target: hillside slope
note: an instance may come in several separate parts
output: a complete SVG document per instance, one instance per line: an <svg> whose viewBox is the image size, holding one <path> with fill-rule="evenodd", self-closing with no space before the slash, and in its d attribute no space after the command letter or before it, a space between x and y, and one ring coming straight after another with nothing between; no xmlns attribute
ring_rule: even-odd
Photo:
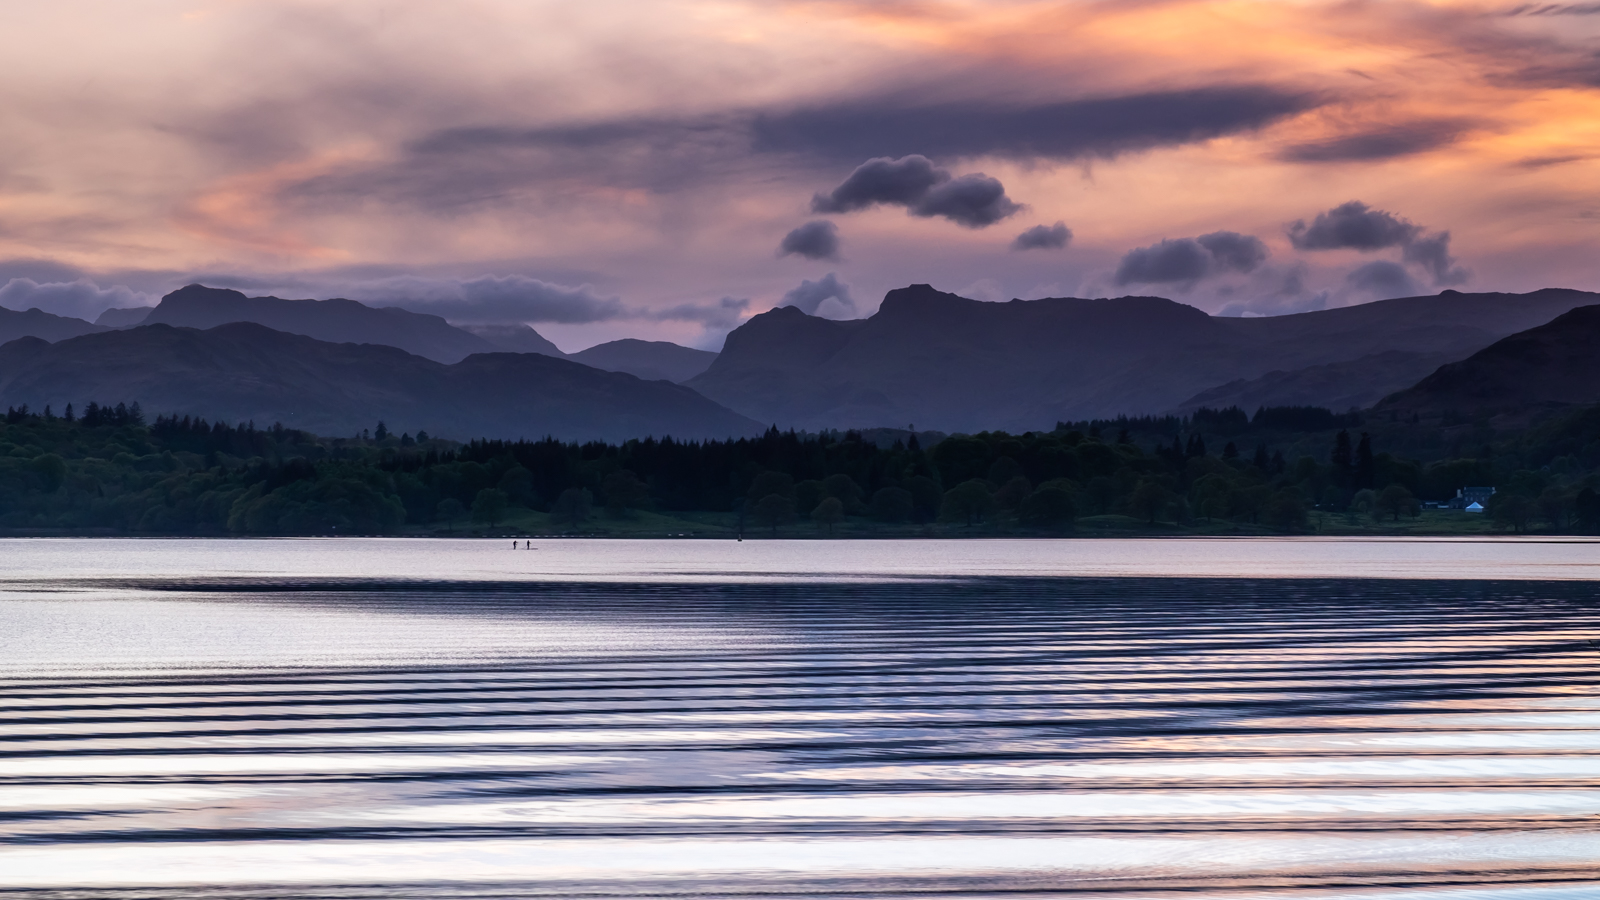
<svg viewBox="0 0 1600 900"><path fill-rule="evenodd" d="M1252 379L1240 379L1199 393L1185 401L1174 411L1187 414L1202 406L1220 410L1234 405L1250 412L1262 407L1287 406L1319 406L1338 411L1368 408L1399 388L1411 384L1459 357L1449 353L1426 353L1392 350L1349 361L1315 365L1291 371L1277 370Z"/></svg>
<svg viewBox="0 0 1600 900"><path fill-rule="evenodd" d="M1413 386L1388 397L1375 407L1379 412L1433 419L1445 417L1508 414L1522 415L1553 407L1600 403L1600 318L1600 305L1590 305L1569 311L1548 323L1503 339L1461 361L1445 365Z"/></svg>
<svg viewBox="0 0 1600 900"><path fill-rule="evenodd" d="M609 371L626 372L646 380L665 380L677 383L686 381L705 371L717 357L716 353L684 347L671 342L622 339L597 345L569 355L569 359Z"/></svg>

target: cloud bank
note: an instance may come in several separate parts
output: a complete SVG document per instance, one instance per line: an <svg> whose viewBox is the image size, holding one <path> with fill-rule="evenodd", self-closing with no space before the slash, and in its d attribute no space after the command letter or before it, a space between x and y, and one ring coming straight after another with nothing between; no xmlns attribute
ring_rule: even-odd
<svg viewBox="0 0 1600 900"><path fill-rule="evenodd" d="M1450 235L1448 231L1428 233L1425 228L1386 211L1374 209L1359 201L1350 201L1320 214L1309 224L1299 219L1288 228L1288 236L1295 249L1310 251L1349 249L1366 252L1398 247L1402 249L1402 260L1425 270L1437 287L1462 284L1471 276L1449 252Z"/></svg>
<svg viewBox="0 0 1600 900"><path fill-rule="evenodd" d="M30 278L11 278L0 290L0 307L22 311L33 308L57 315L93 321L99 314L110 308L144 307L156 305L157 298L134 291L122 284L103 289L91 280L83 279L67 282L37 282Z"/></svg>
<svg viewBox="0 0 1600 900"><path fill-rule="evenodd" d="M389 306L438 315L454 322L488 324L511 322L576 324L606 321L628 317L630 312L618 297L600 297L590 285L569 287L519 275L503 276L487 275L465 280L402 276L354 284L345 289L347 297L375 306Z"/></svg>
<svg viewBox="0 0 1600 900"><path fill-rule="evenodd" d="M835 273L830 273L817 281L803 280L801 284L784 295L778 306L793 306L808 314L835 319L853 318L857 308L847 285L840 282Z"/></svg>
<svg viewBox="0 0 1600 900"><path fill-rule="evenodd" d="M1251 272L1267 259L1269 251L1259 238L1234 232L1218 231L1194 238L1168 239L1157 244L1129 251L1121 260L1113 277L1115 285L1191 283L1213 275Z"/></svg>

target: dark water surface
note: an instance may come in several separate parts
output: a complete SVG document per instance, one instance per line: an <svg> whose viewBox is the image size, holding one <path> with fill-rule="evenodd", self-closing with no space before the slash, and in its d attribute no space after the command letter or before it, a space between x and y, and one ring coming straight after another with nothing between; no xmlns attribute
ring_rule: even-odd
<svg viewBox="0 0 1600 900"><path fill-rule="evenodd" d="M938 896L1575 898L1600 897L1600 596L1591 577L1600 544L1519 542L550 542L531 552L486 541L0 541L0 895L38 897Z"/></svg>

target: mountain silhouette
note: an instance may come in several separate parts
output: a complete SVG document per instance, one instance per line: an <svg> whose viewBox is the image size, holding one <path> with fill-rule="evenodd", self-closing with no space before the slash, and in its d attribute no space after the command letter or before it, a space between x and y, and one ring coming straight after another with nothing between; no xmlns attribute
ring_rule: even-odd
<svg viewBox="0 0 1600 900"><path fill-rule="evenodd" d="M539 354L481 353L447 365L383 345L325 342L240 321L204 330L158 324L86 335L52 343L30 336L0 346L0 404L64 408L66 404L139 402L147 415L177 412L231 422L252 421L264 426L277 422L323 435L349 435L384 421L393 431L418 431L465 440L478 437L617 441L650 435L686 438L718 438L759 433L761 426L683 387L600 370Z"/></svg>
<svg viewBox="0 0 1600 900"><path fill-rule="evenodd" d="M450 325L441 317L394 308L375 308L349 299L309 300L287 300L275 297L248 297L241 292L192 284L164 296L161 301L140 323L207 329L233 322L255 322L277 331L308 336L323 341L383 344L440 362L454 363L473 353L493 351L495 346L482 338Z"/></svg>
<svg viewBox="0 0 1600 900"><path fill-rule="evenodd" d="M1387 397L1375 408L1377 412L1429 420L1450 416L1474 416L1512 413L1524 417L1550 408L1600 403L1600 357L1594 350L1600 343L1600 305L1589 305L1569 311L1546 324L1507 337L1460 361L1444 365L1411 387Z"/></svg>
<svg viewBox="0 0 1600 900"><path fill-rule="evenodd" d="M59 316L34 308L22 312L0 307L0 344L24 337L34 337L53 342L81 335L105 331L103 327L76 318Z"/></svg>
<svg viewBox="0 0 1600 900"><path fill-rule="evenodd" d="M609 371L626 372L642 379L684 382L705 371L717 357L716 353L684 347L671 342L622 339L597 345L570 355L569 359Z"/></svg>
<svg viewBox="0 0 1600 900"><path fill-rule="evenodd" d="M714 400L761 421L802 428L835 428L909 424L947 431L1048 429L1057 421L1162 413L1189 406L1195 397L1226 385L1272 375L1273 382L1298 376L1306 403L1336 406L1341 398L1375 396L1403 388L1438 359L1460 359L1505 336L1538 325L1576 306L1600 302L1600 294L1552 289L1521 295L1444 293L1278 317L1223 318L1159 297L982 302L915 285L889 292L877 313L866 319L834 322L786 306L755 316L729 335L722 352L707 370L686 383ZM1393 359L1365 364L1365 384L1352 394L1339 378L1320 388L1311 367L1349 364L1395 352L1423 357L1398 366Z"/></svg>

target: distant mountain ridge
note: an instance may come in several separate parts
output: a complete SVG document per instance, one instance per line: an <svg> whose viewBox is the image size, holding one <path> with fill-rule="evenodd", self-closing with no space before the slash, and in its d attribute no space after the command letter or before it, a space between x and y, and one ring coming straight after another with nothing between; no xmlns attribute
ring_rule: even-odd
<svg viewBox="0 0 1600 900"><path fill-rule="evenodd" d="M684 347L671 342L622 339L605 343L568 355L569 359L609 371L627 372L645 380L664 380L681 383L704 372L717 357L716 353Z"/></svg>
<svg viewBox="0 0 1600 900"><path fill-rule="evenodd" d="M51 342L106 330L102 327L76 318L59 316L34 308L24 311L17 311L0 307L0 344L23 337L37 337Z"/></svg>
<svg viewBox="0 0 1600 900"><path fill-rule="evenodd" d="M308 336L323 341L380 344L440 362L454 363L473 353L489 352L497 349L486 340L455 327L441 317L394 308L376 308L348 299L310 300L287 300L275 297L249 297L238 291L192 284L165 295L140 325L163 324L204 330L235 322L255 322L277 331Z"/></svg>
<svg viewBox="0 0 1600 900"><path fill-rule="evenodd" d="M1600 302L1600 294L1551 289L1522 295L1445 293L1294 315L1245 319L1215 317L1189 306L1158 297L1072 298L986 303L915 285L888 292L877 314L865 319L833 322L786 306L755 316L729 335L723 351L707 370L686 383L710 398L761 421L802 429L913 425L947 431L1048 429L1057 421L1162 413L1186 407L1206 392L1280 371L1277 382L1301 372L1306 401L1326 406L1346 387L1333 378L1334 393L1315 387L1311 366L1357 365L1359 360L1396 352L1460 360L1504 336L1538 325L1576 306ZM1414 359L1371 378L1353 395L1377 397L1409 385L1426 361Z"/></svg>
<svg viewBox="0 0 1600 900"><path fill-rule="evenodd" d="M165 295L158 306L148 309L106 310L99 325L109 327L160 324L206 329L232 322L253 322L281 331L337 343L350 342L392 346L439 362L454 363L473 353L500 351L541 354L559 359L570 359L608 371L626 372L650 380L682 381L704 370L715 355L670 343L625 339L602 344L569 356L527 324L453 325L441 317L390 307L375 307L347 299L313 300L286 300L275 297L249 297L238 291L193 284Z"/></svg>
<svg viewBox="0 0 1600 900"><path fill-rule="evenodd" d="M148 414L183 413L230 421L276 422L326 435L352 434L383 420L395 431L426 430L436 435L467 439L480 437L618 441L650 435L695 439L756 434L761 426L681 386L644 380L538 354L480 353L447 365L383 345L325 342L247 322L235 322L204 330L158 324L90 334L53 343L31 336L0 345L0 404L65 407L67 403L139 401Z"/></svg>

